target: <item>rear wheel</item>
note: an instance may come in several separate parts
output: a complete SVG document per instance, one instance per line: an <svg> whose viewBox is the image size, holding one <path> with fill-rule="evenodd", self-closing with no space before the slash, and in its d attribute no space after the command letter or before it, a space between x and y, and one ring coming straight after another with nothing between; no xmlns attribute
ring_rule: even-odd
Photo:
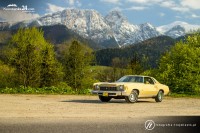
<svg viewBox="0 0 200 133"><path fill-rule="evenodd" d="M111 97L99 96L100 101L105 102L109 102L111 99Z"/></svg>
<svg viewBox="0 0 200 133"><path fill-rule="evenodd" d="M163 95L164 97L163 91L159 91L156 97L155 98L156 103L157 102L161 102L163 99Z"/></svg>
<svg viewBox="0 0 200 133"><path fill-rule="evenodd" d="M133 103L137 102L138 98L138 92L135 90L134 89L130 95L125 97L125 99L127 103Z"/></svg>

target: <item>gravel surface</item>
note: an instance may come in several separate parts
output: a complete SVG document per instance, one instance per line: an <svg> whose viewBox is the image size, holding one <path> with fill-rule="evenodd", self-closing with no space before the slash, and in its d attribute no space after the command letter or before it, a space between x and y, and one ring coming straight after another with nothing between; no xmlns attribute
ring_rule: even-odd
<svg viewBox="0 0 200 133"><path fill-rule="evenodd" d="M173 116L200 116L200 99L196 98L177 98L165 97L161 103L157 103L152 99L139 99L138 103L130 104L126 103L125 100L119 100L113 99L108 103L104 103L100 102L97 96L85 96L63 95L6 95L2 94L4 95L0 95L0 131L7 132L25 132L29 131L38 132L50 132L47 130L51 130L53 132L58 132L58 126L60 132L65 132L64 127L68 127L67 130L73 132L89 132L89 131L93 132L97 129L109 129L120 132L125 131L122 126L126 127L127 130L133 127L137 126L138 128L136 131L144 128L143 126L148 117ZM41 129L39 128L33 128L34 126L40 124ZM74 130L73 126L74 127L79 127L78 130ZM138 127L137 124L138 124L143 125ZM45 126L47 122L49 126ZM121 127L118 130L117 127ZM87 130L88 128L92 130ZM90 128L91 127L96 127L94 128ZM130 123L134 123L134 125Z"/></svg>
<svg viewBox="0 0 200 133"><path fill-rule="evenodd" d="M142 117L147 116L174 116L181 115L179 116L186 115L200 115L200 99L186 98L173 98L165 97L161 103L157 103L152 99L139 99L138 103L130 104L126 103L125 100L119 100L113 99L108 103L104 103L100 102L97 96L85 96L63 95L0 95L0 118L18 117L29 118L27 117L34 118L46 117L67 118L122 118Z"/></svg>

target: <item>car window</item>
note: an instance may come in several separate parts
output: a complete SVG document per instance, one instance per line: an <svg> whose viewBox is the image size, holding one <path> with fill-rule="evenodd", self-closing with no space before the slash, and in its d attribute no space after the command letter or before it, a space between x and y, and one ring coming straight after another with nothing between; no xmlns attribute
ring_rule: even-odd
<svg viewBox="0 0 200 133"><path fill-rule="evenodd" d="M154 84L154 81L149 77L144 77L144 83L146 83L148 81L150 84Z"/></svg>
<svg viewBox="0 0 200 133"><path fill-rule="evenodd" d="M130 81L130 82L134 82L141 83L143 82L143 78L141 77L132 77Z"/></svg>
<svg viewBox="0 0 200 133"><path fill-rule="evenodd" d="M130 82L143 83L143 77L137 76L125 76L121 78L116 82Z"/></svg>

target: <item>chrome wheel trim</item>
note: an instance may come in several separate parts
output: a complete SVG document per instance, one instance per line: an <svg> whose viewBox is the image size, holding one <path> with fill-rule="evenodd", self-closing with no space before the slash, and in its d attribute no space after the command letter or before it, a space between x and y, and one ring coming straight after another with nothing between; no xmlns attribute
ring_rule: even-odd
<svg viewBox="0 0 200 133"><path fill-rule="evenodd" d="M159 100L162 100L162 92L159 92L158 97Z"/></svg>
<svg viewBox="0 0 200 133"><path fill-rule="evenodd" d="M130 101L135 101L136 99L135 95L134 94L130 94L129 97Z"/></svg>

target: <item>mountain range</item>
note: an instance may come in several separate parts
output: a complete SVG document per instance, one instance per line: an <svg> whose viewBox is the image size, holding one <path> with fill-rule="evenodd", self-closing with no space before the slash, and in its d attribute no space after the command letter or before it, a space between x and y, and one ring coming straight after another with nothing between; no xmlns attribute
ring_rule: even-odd
<svg viewBox="0 0 200 133"><path fill-rule="evenodd" d="M14 24L10 24L9 22L0 22L0 30L4 30L17 29L21 27L30 27L35 26L37 27L46 26L63 25L65 29L70 31L70 33L74 33L83 38L90 40L94 42L102 48L117 47L122 47L138 43L151 38L160 36L165 35L173 38L177 38L183 36L189 32L198 30L200 27L200 25L192 25L185 22L177 21L168 25L156 27L149 23L139 24L140 25L131 24L125 16L121 12L117 11L112 11L107 15L105 17L95 10L91 10L87 9L83 10L79 9L65 9L65 10L46 15L33 20L19 22ZM57 28L57 30L64 30L61 28ZM54 37L53 34L52 32L52 37ZM56 32L59 33L59 31Z"/></svg>

